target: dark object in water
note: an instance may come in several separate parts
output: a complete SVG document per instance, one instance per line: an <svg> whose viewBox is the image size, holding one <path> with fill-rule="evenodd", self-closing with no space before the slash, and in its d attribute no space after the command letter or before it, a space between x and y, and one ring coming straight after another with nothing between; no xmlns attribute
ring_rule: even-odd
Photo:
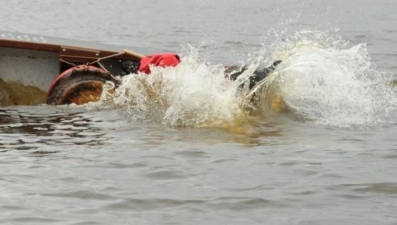
<svg viewBox="0 0 397 225"><path fill-rule="evenodd" d="M105 71L102 69L93 66L81 65L80 66L74 67L67 70L57 77L51 85L48 92L47 97L46 103L55 105L68 104L84 104L90 102L94 102L98 101L102 93L104 84L107 82L114 82L114 87L118 85L118 80L113 77L110 73Z"/></svg>
<svg viewBox="0 0 397 225"><path fill-rule="evenodd" d="M254 71L253 75L249 77L249 88L250 90L259 82L264 79L272 72L276 69L277 65L279 65L282 61L280 60L276 60L278 61L274 61L272 65L268 67L262 69L258 69ZM231 80L236 80L242 73L246 71L247 67L245 66L241 68L237 68L237 72L236 70L236 67L231 67L226 70L226 72L227 72L234 69L228 76ZM244 84L241 84L241 87L244 87Z"/></svg>

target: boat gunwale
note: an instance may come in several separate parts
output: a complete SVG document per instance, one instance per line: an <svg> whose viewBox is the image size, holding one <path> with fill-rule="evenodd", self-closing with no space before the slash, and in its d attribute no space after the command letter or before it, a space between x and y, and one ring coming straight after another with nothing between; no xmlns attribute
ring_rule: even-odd
<svg viewBox="0 0 397 225"><path fill-rule="evenodd" d="M71 60L69 59L90 60L95 60L99 59L103 57L108 57L114 55L114 59L121 59L139 61L140 58L132 56L128 54L119 54L124 52L122 52L98 49L94 48L90 48L75 46L65 45L46 43L31 41L17 40L0 38L0 47L14 48L21 49L41 51L48 52L52 52L59 53L60 59L66 59Z"/></svg>

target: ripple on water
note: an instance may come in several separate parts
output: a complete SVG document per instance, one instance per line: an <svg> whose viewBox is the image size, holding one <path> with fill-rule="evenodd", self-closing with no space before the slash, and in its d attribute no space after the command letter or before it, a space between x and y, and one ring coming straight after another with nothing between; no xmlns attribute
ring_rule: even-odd
<svg viewBox="0 0 397 225"><path fill-rule="evenodd" d="M53 148L57 148L70 145L90 145L97 146L105 143L112 138L107 137L102 127L98 127L98 123L103 121L93 113L85 112L78 108L73 108L69 109L45 106L37 106L35 107L5 108L0 110L0 124L0 150L6 151L15 150L35 151L35 154L42 153L57 152ZM108 125L113 125L110 120Z"/></svg>
<svg viewBox="0 0 397 225"><path fill-rule="evenodd" d="M132 198L119 200L118 202L110 204L104 207L107 209L119 211L120 210L148 211L162 209L177 210L177 208L189 210L194 210L198 212L207 212L215 210L220 211L235 211L239 212L244 211L249 211L257 209L260 210L267 207L278 205L281 205L274 201L268 200L261 198L248 198L226 197L220 197L222 198L200 199L182 199L150 198Z"/></svg>

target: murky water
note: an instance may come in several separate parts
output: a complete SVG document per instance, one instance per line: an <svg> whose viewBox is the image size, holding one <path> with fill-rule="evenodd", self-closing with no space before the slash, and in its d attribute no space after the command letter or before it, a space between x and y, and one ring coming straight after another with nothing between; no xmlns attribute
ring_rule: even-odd
<svg viewBox="0 0 397 225"><path fill-rule="evenodd" d="M148 52L177 51L184 61L176 68L157 70L150 76L126 76L119 90L119 96L83 106L13 106L0 108L0 223L7 224L358 224L397 224L397 179L396 175L397 143L395 136L397 132L397 90L387 83L396 78L397 34L394 1L291 1L140 1L104 1L100 3L87 0L76 3L68 1L29 3L18 1L4 1L0 29L140 47ZM283 60L263 90L259 107L253 108L238 90L239 83L224 80L222 64L247 64L250 69L269 64L278 58Z"/></svg>

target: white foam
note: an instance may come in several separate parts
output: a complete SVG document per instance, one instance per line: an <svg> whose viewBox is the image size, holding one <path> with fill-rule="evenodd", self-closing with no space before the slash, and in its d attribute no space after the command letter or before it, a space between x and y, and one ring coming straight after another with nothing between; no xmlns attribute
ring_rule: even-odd
<svg viewBox="0 0 397 225"><path fill-rule="evenodd" d="M271 45L264 46L258 53L252 53L256 56L247 62L248 70L240 77L248 77L257 67L261 63L266 65L276 59L283 59L282 63L270 77L267 85L272 86L271 90L281 96L292 118L299 118L307 122L337 126L347 126L367 124L381 122L392 122L396 117L388 115L396 110L396 95L391 88L385 85L386 80L391 77L378 71L373 67L365 44L360 44L348 47L348 43L342 40L328 36L324 33L308 32L304 31L294 34L287 38L281 38ZM248 121L250 116L243 103L244 98L238 88L240 81L232 82L225 79L224 66L217 64L210 64L201 59L198 49L192 48L182 56L182 63L175 68L151 68L152 75L134 74L124 77L122 84L117 90L117 96L111 99L110 107L123 107L132 119L143 120L175 126L221 126L234 124ZM277 95L264 91L261 98L271 98ZM270 110L263 110L262 114L269 114ZM104 102L109 106L109 100Z"/></svg>
<svg viewBox="0 0 397 225"><path fill-rule="evenodd" d="M396 108L396 96L390 87L386 85L387 81L391 76L380 72L373 67L365 44L359 44L346 49L345 43L338 45L333 42L327 46L307 43L304 44L298 43L292 48L283 50L283 54L289 55L283 61L284 68L280 68L278 72L279 80L278 84L284 100L294 113L299 115L300 118L304 118L319 124L325 124L335 126L346 126L370 124L381 122L390 122L394 119L389 117L385 113Z"/></svg>

